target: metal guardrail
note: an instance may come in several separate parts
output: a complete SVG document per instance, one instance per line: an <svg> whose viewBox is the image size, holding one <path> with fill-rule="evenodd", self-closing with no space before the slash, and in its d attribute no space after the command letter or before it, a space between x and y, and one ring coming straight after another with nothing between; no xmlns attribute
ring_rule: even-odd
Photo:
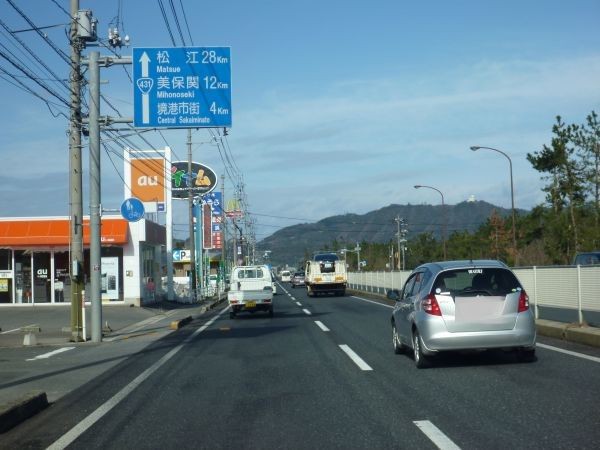
<svg viewBox="0 0 600 450"><path fill-rule="evenodd" d="M545 307L573 310L577 312L580 323L584 321L584 310L600 314L600 266L535 266L533 267L518 268L512 269L529 295L530 303L535 307L536 319L539 315L539 307ZM348 272L348 286L353 289L384 295L391 289L401 289L411 271L396 271L392 272Z"/></svg>

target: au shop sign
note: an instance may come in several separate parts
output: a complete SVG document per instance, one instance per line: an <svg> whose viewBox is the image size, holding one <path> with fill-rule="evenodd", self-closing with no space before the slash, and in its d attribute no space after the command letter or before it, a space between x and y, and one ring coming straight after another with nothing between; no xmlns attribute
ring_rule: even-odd
<svg viewBox="0 0 600 450"><path fill-rule="evenodd" d="M188 199L191 190L192 197L197 197L208 193L216 188L218 180L215 171L209 167L199 163L191 162L191 172L188 171L188 161L178 161L171 164L171 182L172 198L177 199Z"/></svg>

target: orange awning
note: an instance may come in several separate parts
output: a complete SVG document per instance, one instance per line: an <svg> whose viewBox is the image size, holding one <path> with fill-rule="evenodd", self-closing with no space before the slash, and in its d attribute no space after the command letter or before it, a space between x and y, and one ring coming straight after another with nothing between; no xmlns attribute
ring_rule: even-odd
<svg viewBox="0 0 600 450"><path fill-rule="evenodd" d="M0 220L0 246L6 247L21 246L69 246L69 220L62 218L50 218L44 219L32 218L30 219L22 219ZM124 244L128 242L128 222L120 218L114 219L104 219L101 223L101 244ZM84 218L83 239L84 245L89 245L90 239L89 220Z"/></svg>

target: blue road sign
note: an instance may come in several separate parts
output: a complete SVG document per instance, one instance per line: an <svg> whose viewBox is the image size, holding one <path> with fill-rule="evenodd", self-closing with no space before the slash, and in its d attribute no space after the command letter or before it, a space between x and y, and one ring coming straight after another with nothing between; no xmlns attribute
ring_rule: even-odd
<svg viewBox="0 0 600 450"><path fill-rule="evenodd" d="M133 48L134 127L147 128L188 128L211 127L231 127L231 71L229 47L182 47L180 48Z"/></svg>
<svg viewBox="0 0 600 450"><path fill-rule="evenodd" d="M142 201L134 197L125 200L122 204L120 209L122 217L126 220L130 222L136 222L143 218L145 213L144 206Z"/></svg>

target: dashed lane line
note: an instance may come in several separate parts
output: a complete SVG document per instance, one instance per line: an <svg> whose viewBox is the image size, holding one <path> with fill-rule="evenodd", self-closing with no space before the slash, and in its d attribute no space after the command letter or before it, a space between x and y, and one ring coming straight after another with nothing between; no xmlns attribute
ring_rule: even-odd
<svg viewBox="0 0 600 450"><path fill-rule="evenodd" d="M427 420L420 421L412 421L440 450L460 450L460 448L451 440L438 428L431 422Z"/></svg>
<svg viewBox="0 0 600 450"><path fill-rule="evenodd" d="M329 328L324 325L321 321L314 321L317 326L323 331L325 332L329 332L330 330Z"/></svg>
<svg viewBox="0 0 600 450"><path fill-rule="evenodd" d="M303 309L303 312L307 315L312 315L312 314L309 310L305 309Z"/></svg>
<svg viewBox="0 0 600 450"><path fill-rule="evenodd" d="M297 306L301 307L303 305L299 302L296 302Z"/></svg>
<svg viewBox="0 0 600 450"><path fill-rule="evenodd" d="M347 345L345 344L338 345L362 371L372 371L373 369L359 356Z"/></svg>

